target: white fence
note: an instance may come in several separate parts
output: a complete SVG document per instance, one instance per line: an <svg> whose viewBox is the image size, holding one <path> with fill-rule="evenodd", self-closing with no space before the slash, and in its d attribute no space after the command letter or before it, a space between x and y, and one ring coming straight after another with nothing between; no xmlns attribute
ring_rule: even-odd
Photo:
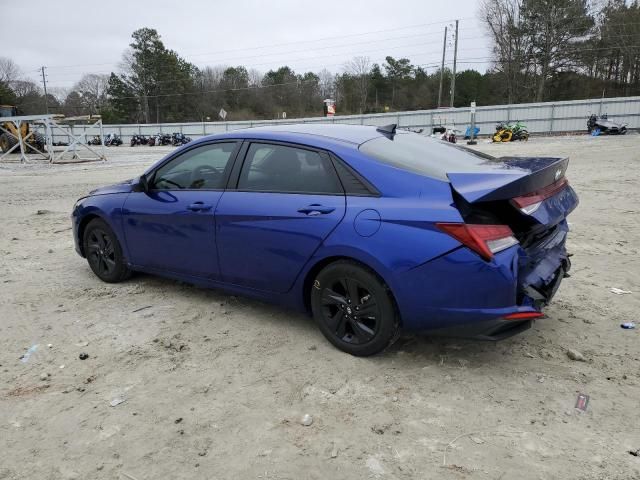
<svg viewBox="0 0 640 480"><path fill-rule="evenodd" d="M531 133L543 134L581 131L586 132L587 119L591 113L600 114L607 113L612 120L627 123L630 129L640 128L640 97L622 97L614 98L492 106L477 107L476 124L480 129L480 135L487 135L495 131L496 122L510 122L518 120L524 122ZM129 142L132 135L140 134L145 135L180 132L192 138L261 125L303 123L335 123L379 126L394 123L401 127L424 128L429 131L433 126L444 125L454 125L463 132L470 123L470 108L452 108L378 114L339 116L331 118L319 117L279 120L266 120L222 122L104 125L104 133L115 133L121 136L124 142ZM76 135L83 133L89 126L77 125L72 128ZM55 141L66 141L63 137Z"/></svg>

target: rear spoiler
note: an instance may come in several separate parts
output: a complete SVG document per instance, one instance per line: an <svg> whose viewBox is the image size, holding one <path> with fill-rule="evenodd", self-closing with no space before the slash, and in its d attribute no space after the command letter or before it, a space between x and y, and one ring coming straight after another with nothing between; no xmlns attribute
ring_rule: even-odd
<svg viewBox="0 0 640 480"><path fill-rule="evenodd" d="M487 170L464 173L448 173L447 176L453 189L469 203L510 199L530 193L554 183L564 177L569 161L568 157L562 158L538 157L503 157L487 165Z"/></svg>

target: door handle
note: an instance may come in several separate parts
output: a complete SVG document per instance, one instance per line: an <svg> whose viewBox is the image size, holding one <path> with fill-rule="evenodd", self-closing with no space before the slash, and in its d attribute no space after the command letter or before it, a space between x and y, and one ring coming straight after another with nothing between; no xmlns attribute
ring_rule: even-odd
<svg viewBox="0 0 640 480"><path fill-rule="evenodd" d="M324 206L317 204L312 204L308 206L301 208L296 211L303 213L310 216L316 216L322 214L328 214L334 211L335 207Z"/></svg>
<svg viewBox="0 0 640 480"><path fill-rule="evenodd" d="M186 207L188 210L195 211L206 211L211 209L213 205L207 204L202 203L204 202L195 202Z"/></svg>

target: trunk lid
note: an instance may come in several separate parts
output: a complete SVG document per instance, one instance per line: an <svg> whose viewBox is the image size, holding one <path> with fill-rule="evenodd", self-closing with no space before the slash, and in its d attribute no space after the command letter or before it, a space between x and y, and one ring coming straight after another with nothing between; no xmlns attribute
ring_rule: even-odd
<svg viewBox="0 0 640 480"><path fill-rule="evenodd" d="M568 164L568 158L540 157L502 157L496 161L483 163L483 169L469 172L452 172L447 174L453 188L467 201L471 203L508 199L517 197L547 186L559 180L564 177Z"/></svg>
<svg viewBox="0 0 640 480"><path fill-rule="evenodd" d="M578 198L566 181L565 175L568 165L568 158L544 157L504 157L494 161L485 163L483 169L466 172L452 172L447 174L459 208L464 215L474 217L477 222L484 217L496 217L512 228L521 242L528 237L549 229L561 222L578 205ZM539 193L540 205L534 204L529 212L520 208L517 199L536 199L535 195Z"/></svg>

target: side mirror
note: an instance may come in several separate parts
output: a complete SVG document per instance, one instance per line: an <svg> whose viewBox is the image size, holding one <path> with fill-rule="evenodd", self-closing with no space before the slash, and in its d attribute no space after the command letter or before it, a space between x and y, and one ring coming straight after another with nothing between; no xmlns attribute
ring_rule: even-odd
<svg viewBox="0 0 640 480"><path fill-rule="evenodd" d="M148 192L149 188L149 185L147 177L144 174L137 179L133 181L132 190L132 191L137 192Z"/></svg>

